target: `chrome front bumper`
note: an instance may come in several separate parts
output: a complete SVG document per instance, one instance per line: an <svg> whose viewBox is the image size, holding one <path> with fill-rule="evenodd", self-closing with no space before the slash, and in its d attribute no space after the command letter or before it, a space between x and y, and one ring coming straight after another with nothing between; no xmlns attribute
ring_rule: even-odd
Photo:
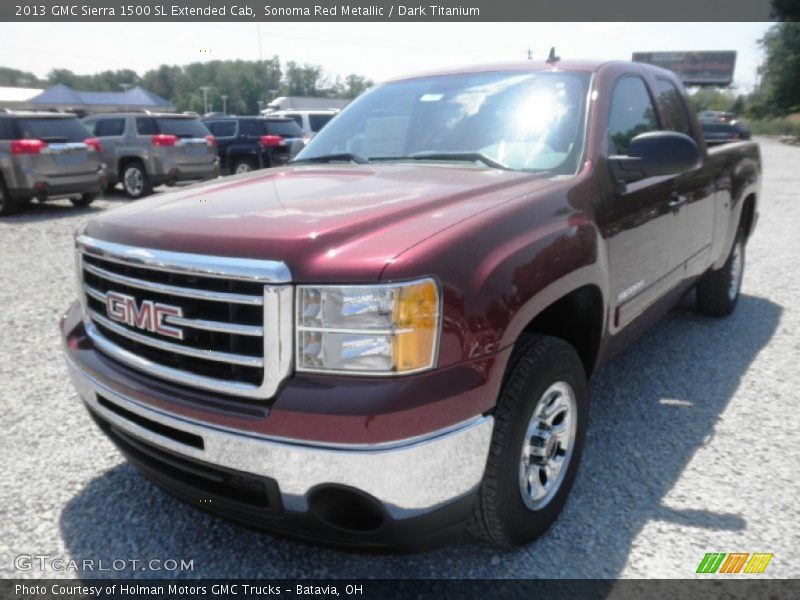
<svg viewBox="0 0 800 600"><path fill-rule="evenodd" d="M349 486L365 492L378 500L392 519L401 520L427 514L474 492L482 479L493 429L493 417L480 416L450 428L417 438L376 445L310 445L306 442L269 438L221 428L160 411L123 396L97 381L68 359L67 363L73 384L88 407L121 431L161 448L189 458L234 470L274 479L279 487L283 506L287 511L308 512L308 494L316 485L331 484ZM98 395L124 409L154 422L201 437L203 441L203 449L189 446L154 432L109 410L98 402Z"/></svg>

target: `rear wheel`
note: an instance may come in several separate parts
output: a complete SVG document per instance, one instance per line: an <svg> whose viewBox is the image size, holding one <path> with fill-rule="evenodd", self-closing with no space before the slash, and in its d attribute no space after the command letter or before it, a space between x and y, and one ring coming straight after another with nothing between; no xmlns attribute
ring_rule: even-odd
<svg viewBox="0 0 800 600"><path fill-rule="evenodd" d="M70 198L71 203L76 207L80 208L87 207L93 203L99 195L96 193L85 193L78 197Z"/></svg>
<svg viewBox="0 0 800 600"><path fill-rule="evenodd" d="M249 173L257 168L254 160L250 158L243 158L237 160L234 164L232 170L233 174L238 174Z"/></svg>
<svg viewBox="0 0 800 600"><path fill-rule="evenodd" d="M701 278L697 286L697 308L700 313L712 316L721 317L729 315L734 311L739 298L745 262L745 238L743 230L739 229L729 256L725 264L721 269L709 272Z"/></svg>
<svg viewBox="0 0 800 600"><path fill-rule="evenodd" d="M585 438L587 414L587 395L585 371L575 349L567 343L557 338L535 335L525 338L512 358L506 382L500 396L495 414L495 425L485 472L469 529L476 536L497 546L510 547L526 544L545 532L557 517L564 505L576 476Z"/></svg>
<svg viewBox="0 0 800 600"><path fill-rule="evenodd" d="M140 161L132 161L125 164L122 170L122 181L123 187L127 195L134 200L148 195L153 192L149 177L143 165Z"/></svg>

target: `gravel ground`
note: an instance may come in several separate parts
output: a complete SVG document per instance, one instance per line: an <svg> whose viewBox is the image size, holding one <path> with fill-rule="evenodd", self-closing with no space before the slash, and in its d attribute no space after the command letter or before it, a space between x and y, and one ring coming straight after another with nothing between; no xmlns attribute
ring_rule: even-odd
<svg viewBox="0 0 800 600"><path fill-rule="evenodd" d="M13 558L21 552L93 560L172 558L194 559L195 570L182 576L299 577L691 577L705 552L774 552L766 577L800 577L800 443L795 393L800 383L797 360L800 355L800 284L796 261L800 251L800 149L764 139L765 178L759 226L749 247L743 294L734 316L718 321L694 315L688 299L622 355L601 370L591 384L591 425L583 464L569 503L556 525L541 540L515 552L499 552L468 540L427 554L397 557L346 554L281 540L232 525L189 508L138 477L90 421L69 384L59 349L56 321L75 295L72 266L72 232L79 223L94 213L126 203L120 196L103 199L87 210L75 210L66 202L34 206L26 214L0 220L0 327L0 417L2 468L0 475L0 573L5 577L53 577L52 571L15 571ZM91 577L98 574L79 572L66 575Z"/></svg>

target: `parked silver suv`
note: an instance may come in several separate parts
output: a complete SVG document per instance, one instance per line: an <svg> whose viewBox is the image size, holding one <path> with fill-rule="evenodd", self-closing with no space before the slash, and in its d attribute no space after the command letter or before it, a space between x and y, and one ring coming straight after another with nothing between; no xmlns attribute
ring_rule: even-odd
<svg viewBox="0 0 800 600"><path fill-rule="evenodd" d="M215 179L219 174L219 163L215 139L195 115L172 113L139 113L96 114L85 118L84 122L94 136L100 140L109 175L109 188L120 182L130 198L140 198L152 192L153 187L161 184L172 185L182 181Z"/></svg>
<svg viewBox="0 0 800 600"><path fill-rule="evenodd" d="M97 196L106 184L106 176L98 140L93 138L87 129L74 115L48 112L22 112L0 111L0 215L12 214L34 198L41 200L68 197L75 206L88 206Z"/></svg>

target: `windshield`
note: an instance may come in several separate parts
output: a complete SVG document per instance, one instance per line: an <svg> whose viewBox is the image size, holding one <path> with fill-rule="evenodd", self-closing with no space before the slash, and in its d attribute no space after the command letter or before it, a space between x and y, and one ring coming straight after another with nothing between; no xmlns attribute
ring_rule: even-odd
<svg viewBox="0 0 800 600"><path fill-rule="evenodd" d="M46 117L42 118L22 118L17 120L18 137L28 139L40 139L49 143L82 142L92 136L87 128L76 118Z"/></svg>
<svg viewBox="0 0 800 600"><path fill-rule="evenodd" d="M445 155L481 155L508 168L522 170L554 170L565 173L575 172L582 147L589 74L570 72L493 72L427 77L388 83L375 88L356 99L322 130L298 156L297 161L310 160L328 155L353 154L368 160L396 160L424 158L423 154L433 154L435 159L446 160Z"/></svg>

